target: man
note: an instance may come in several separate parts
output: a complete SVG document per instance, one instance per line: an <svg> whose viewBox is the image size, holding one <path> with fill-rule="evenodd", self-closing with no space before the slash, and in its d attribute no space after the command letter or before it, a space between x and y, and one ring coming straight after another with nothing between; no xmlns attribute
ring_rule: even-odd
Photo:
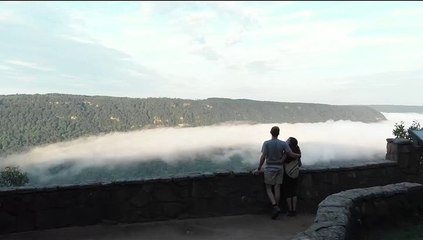
<svg viewBox="0 0 423 240"><path fill-rule="evenodd" d="M266 191L269 199L273 207L272 215L272 219L276 219L280 212L279 204L280 196L280 186L283 180L283 169L284 153L288 154L289 156L297 158L301 157L301 154L293 153L288 144L284 141L278 139L280 131L279 127L275 126L272 127L270 132L272 136L271 139L264 142L261 150L262 154L260 158L260 162L257 171L260 172L263 164L266 162L266 165L264 169L264 182L266 187Z"/></svg>

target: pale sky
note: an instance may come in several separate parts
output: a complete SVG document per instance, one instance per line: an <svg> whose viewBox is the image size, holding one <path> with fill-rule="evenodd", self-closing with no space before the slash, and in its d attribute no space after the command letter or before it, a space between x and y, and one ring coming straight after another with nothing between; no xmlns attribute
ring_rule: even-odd
<svg viewBox="0 0 423 240"><path fill-rule="evenodd" d="M221 2L0 2L0 94L66 93L71 94L117 96L142 98L151 97L163 97L193 99L217 97L287 102L307 102L337 104L372 104L423 105L423 2Z"/></svg>

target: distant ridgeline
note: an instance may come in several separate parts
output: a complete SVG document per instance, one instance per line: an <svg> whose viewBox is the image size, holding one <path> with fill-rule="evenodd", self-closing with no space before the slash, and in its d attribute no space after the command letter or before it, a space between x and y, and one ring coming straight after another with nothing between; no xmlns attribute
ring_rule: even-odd
<svg viewBox="0 0 423 240"><path fill-rule="evenodd" d="M423 106L412 106L394 105L370 105L368 106L380 112L384 112L391 113L389 112L398 113L423 113Z"/></svg>
<svg viewBox="0 0 423 240"><path fill-rule="evenodd" d="M212 98L204 100L193 100L162 98L129 98L98 96L66 95L65 94L25 95L0 95L0 156L27 149L32 146L63 141L85 136L118 131L126 131L162 127L187 127L204 126L227 122L262 123L304 123L323 122L329 120L346 120L366 122L374 122L385 120L384 116L375 109L365 106L340 106L321 104L299 103L290 103L246 100L242 99L237 100L218 98Z"/></svg>

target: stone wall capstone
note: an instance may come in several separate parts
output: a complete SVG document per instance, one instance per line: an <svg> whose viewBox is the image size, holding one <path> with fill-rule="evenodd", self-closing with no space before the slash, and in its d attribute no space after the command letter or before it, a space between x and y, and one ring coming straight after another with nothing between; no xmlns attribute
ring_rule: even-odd
<svg viewBox="0 0 423 240"><path fill-rule="evenodd" d="M159 179L74 186L68 186L44 188L22 188L0 191L0 233L8 233L71 226L80 226L105 223L128 223L215 216L263 213L268 213L270 206L266 195L262 177L248 173L217 173L190 177ZM298 194L298 206L300 211L315 213L318 205L324 198L331 194L348 189L401 182L404 178L396 163L391 161L329 168L307 167L301 169Z"/></svg>
<svg viewBox="0 0 423 240"><path fill-rule="evenodd" d="M422 219L423 215L423 185L415 183L402 182L404 183L391 184L383 186L378 186L348 190L333 194L325 198L319 205L314 223L305 231L294 237L293 240L336 240L367 239L365 236L372 228L384 226L397 226L402 222L408 221L413 218Z"/></svg>

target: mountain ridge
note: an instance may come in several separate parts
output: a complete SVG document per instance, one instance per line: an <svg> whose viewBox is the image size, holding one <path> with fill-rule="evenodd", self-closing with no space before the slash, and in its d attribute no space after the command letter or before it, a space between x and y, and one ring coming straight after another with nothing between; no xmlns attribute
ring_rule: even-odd
<svg viewBox="0 0 423 240"><path fill-rule="evenodd" d="M367 122L378 122L386 119L381 113L374 109L366 106L350 105L334 105L314 103L300 103L261 101L246 99L210 98L199 100L172 98L139 98L62 94L51 93L47 94L28 94L0 95L0 134L0 155L21 151L33 146L70 140L83 136L95 135L102 133L119 132L162 127L187 127L208 126L228 122L271 123L309 123L344 120Z"/></svg>

